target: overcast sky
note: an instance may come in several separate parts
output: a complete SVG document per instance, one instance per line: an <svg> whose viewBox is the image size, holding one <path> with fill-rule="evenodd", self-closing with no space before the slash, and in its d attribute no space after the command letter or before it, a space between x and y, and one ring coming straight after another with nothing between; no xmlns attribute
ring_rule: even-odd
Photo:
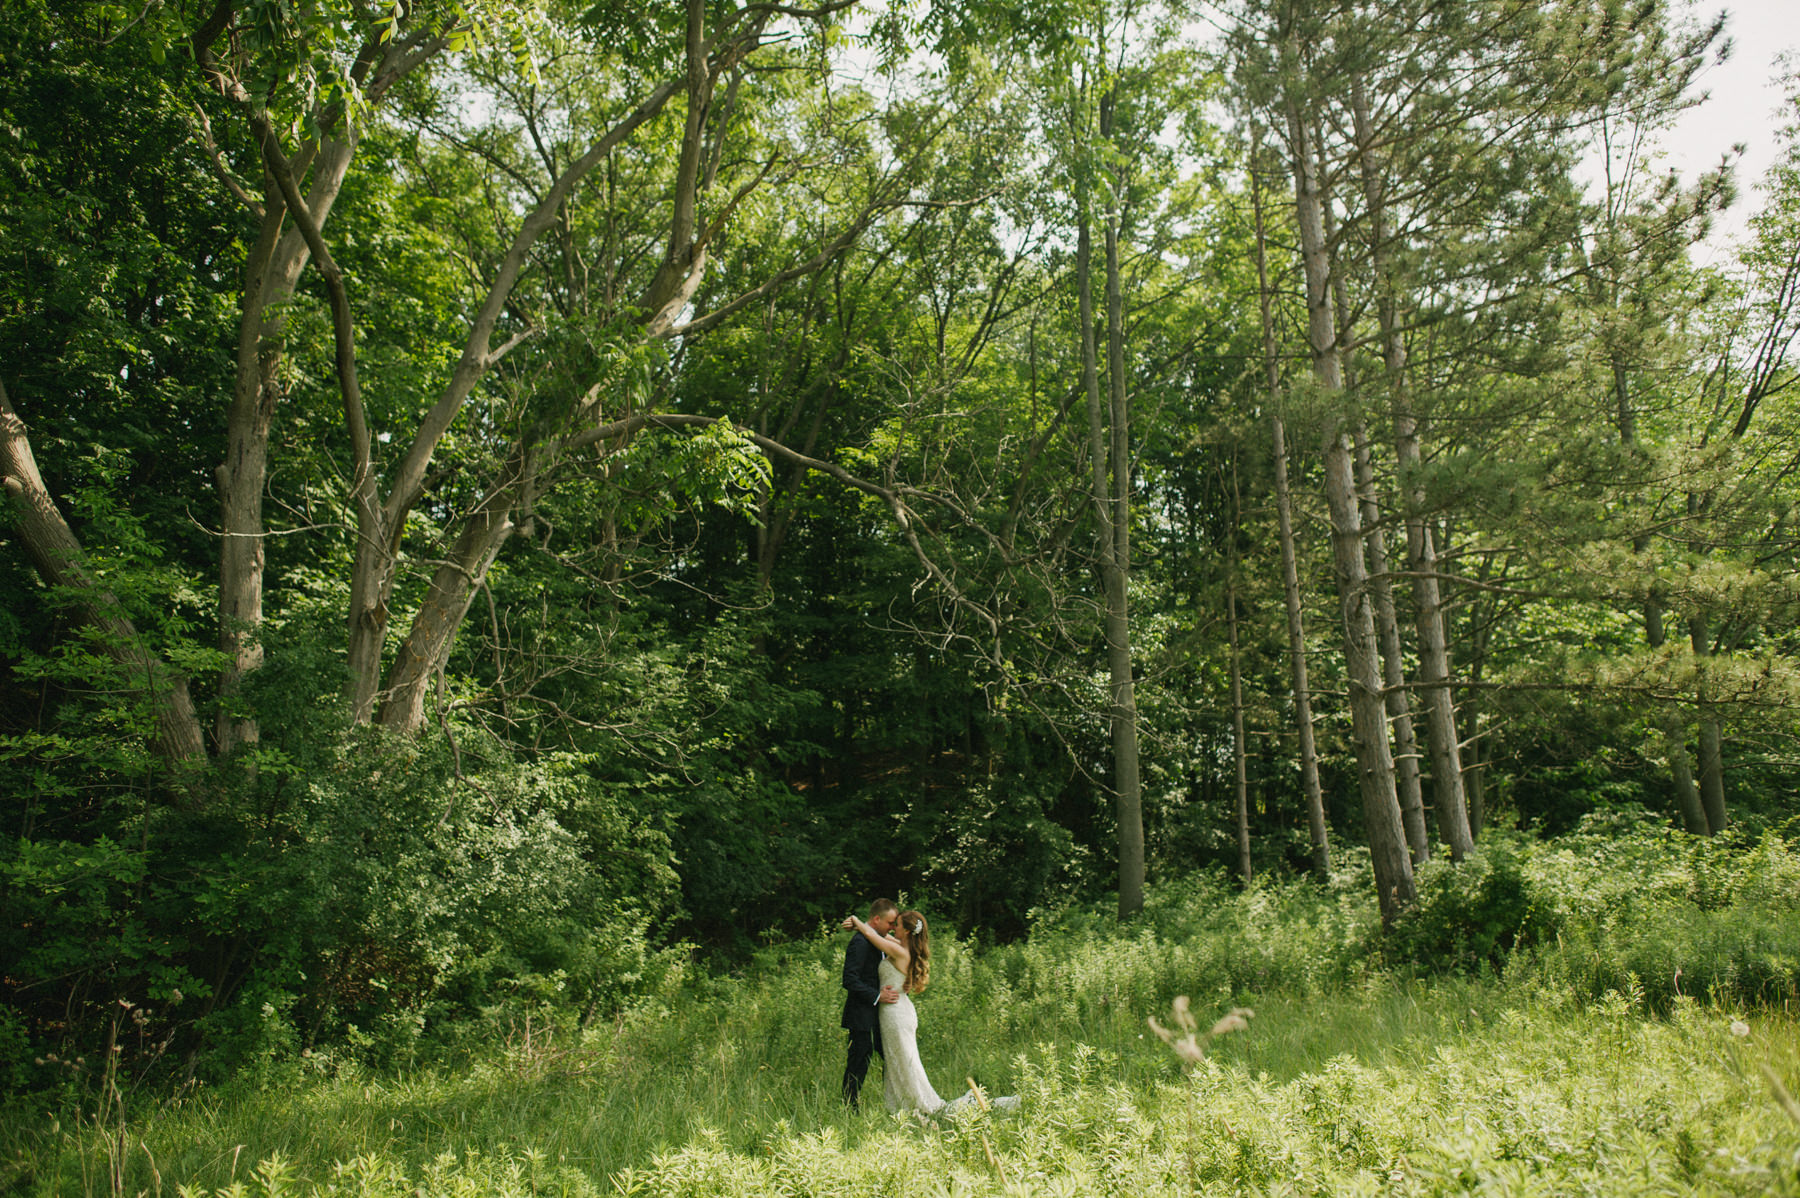
<svg viewBox="0 0 1800 1198"><path fill-rule="evenodd" d="M1800 56L1800 0L1728 0L1724 3L1703 1L1695 6L1695 15L1711 15L1722 7L1730 13L1726 31L1734 46L1728 62L1708 67L1698 83L1711 95L1705 104L1687 114L1666 140L1671 162L1687 180L1715 164L1734 143L1744 142L1746 151L1738 169L1739 199L1718 224L1711 242L1713 254L1742 231L1745 218L1762 205L1757 186L1774 157L1783 94L1773 81L1778 71L1774 58L1783 51Z"/></svg>

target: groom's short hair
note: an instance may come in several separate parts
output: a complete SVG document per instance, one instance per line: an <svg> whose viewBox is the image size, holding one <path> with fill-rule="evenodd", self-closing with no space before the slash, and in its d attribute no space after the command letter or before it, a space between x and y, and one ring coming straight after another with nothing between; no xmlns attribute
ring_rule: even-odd
<svg viewBox="0 0 1800 1198"><path fill-rule="evenodd" d="M897 904L892 900L885 898L876 898L870 903L869 912L871 918L881 916L891 912L898 913Z"/></svg>

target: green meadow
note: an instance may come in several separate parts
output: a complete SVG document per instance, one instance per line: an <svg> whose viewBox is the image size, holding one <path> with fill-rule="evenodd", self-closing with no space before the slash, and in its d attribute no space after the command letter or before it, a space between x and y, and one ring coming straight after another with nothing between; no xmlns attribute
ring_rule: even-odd
<svg viewBox="0 0 1800 1198"><path fill-rule="evenodd" d="M1800 23L1800 1L1708 5L1670 0L923 0L0 0L0 1198L1204 1195L1800 1195ZM890 1114L877 1067L858 1111L841 1101L843 916L885 894L929 915L933 980L918 997L922 1061L956 1114Z"/></svg>
<svg viewBox="0 0 1800 1198"><path fill-rule="evenodd" d="M934 1122L885 1113L877 1100L850 1114L836 1098L843 1046L836 1022L841 934L773 946L728 975L673 962L653 991L585 1029L548 1007L493 1011L485 1031L419 1060L374 1066L349 1049L272 1062L219 1084L157 1094L88 1067L68 1068L61 1104L8 1110L0 1192L51 1195L577 1195L1800 1194L1800 911L1800 852L1777 836L1734 847L1643 832L1538 844L1502 840L1459 870L1429 874L1419 917L1382 936L1364 875L1351 867L1329 887L1294 881L1244 890L1204 877L1158 887L1143 917L1123 927L1097 911L1047 913L1027 941L994 947L942 935L921 1009L921 1051L940 1091L1020 1095L1023 1108ZM1186 1059L1148 1027L1151 1016L1180 1036L1172 1001L1186 994L1198 1027ZM1233 1008L1252 1011L1241 1030L1208 1031Z"/></svg>

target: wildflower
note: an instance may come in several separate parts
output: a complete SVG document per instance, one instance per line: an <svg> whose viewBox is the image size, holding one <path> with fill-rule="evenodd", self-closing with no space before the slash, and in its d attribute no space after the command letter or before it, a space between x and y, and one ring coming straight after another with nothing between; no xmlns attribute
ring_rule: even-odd
<svg viewBox="0 0 1800 1198"><path fill-rule="evenodd" d="M1204 1058L1204 1050L1197 1044L1195 1036L1191 1030L1178 1038L1175 1033L1161 1025L1152 1017L1147 1020L1149 1027L1185 1061L1191 1064L1197 1064ZM1185 1012L1177 1008L1177 1021L1180 1022L1179 1016Z"/></svg>
<svg viewBox="0 0 1800 1198"><path fill-rule="evenodd" d="M1730 1032L1735 1036L1740 1037L1747 1037L1750 1032L1749 1026L1743 1021L1735 1018L1730 1025Z"/></svg>
<svg viewBox="0 0 1800 1198"><path fill-rule="evenodd" d="M1191 1013L1189 999L1185 995L1176 997L1172 1005L1172 1018L1180 1032L1163 1027L1153 1016L1147 1020L1148 1025L1184 1062L1197 1066L1205 1056L1205 1044L1197 1034L1198 1026ZM1235 1008L1219 1019L1204 1036L1208 1042L1213 1036L1248 1029L1247 1021L1255 1012L1246 1008Z"/></svg>
<svg viewBox="0 0 1800 1198"><path fill-rule="evenodd" d="M1254 1010L1245 1008L1233 1008L1229 1013L1219 1019L1212 1028L1209 1035L1215 1036L1232 1032L1248 1030L1248 1019L1254 1017Z"/></svg>

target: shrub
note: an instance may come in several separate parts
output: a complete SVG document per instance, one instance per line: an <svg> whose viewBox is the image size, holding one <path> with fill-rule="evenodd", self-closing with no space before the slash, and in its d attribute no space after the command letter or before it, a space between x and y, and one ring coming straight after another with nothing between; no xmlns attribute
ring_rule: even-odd
<svg viewBox="0 0 1800 1198"><path fill-rule="evenodd" d="M1800 909L1792 898L1800 889L1800 848L1772 830L1747 843L1728 835L1711 838L1691 837L1639 812L1614 812L1587 818L1572 836L1533 847L1521 860L1522 872L1545 933L1512 963L1513 971L1553 979L1576 995L1591 999L1610 991L1638 990L1654 1010L1667 1011L1681 995L1717 1001L1770 1004L1800 996Z"/></svg>
<svg viewBox="0 0 1800 1198"><path fill-rule="evenodd" d="M1534 942L1553 926L1547 914L1536 906L1522 858L1527 850L1515 836L1497 833L1459 864L1439 857L1421 867L1416 875L1419 897L1417 906L1397 920L1381 944L1387 958L1435 972L1472 972L1501 966L1514 949Z"/></svg>

